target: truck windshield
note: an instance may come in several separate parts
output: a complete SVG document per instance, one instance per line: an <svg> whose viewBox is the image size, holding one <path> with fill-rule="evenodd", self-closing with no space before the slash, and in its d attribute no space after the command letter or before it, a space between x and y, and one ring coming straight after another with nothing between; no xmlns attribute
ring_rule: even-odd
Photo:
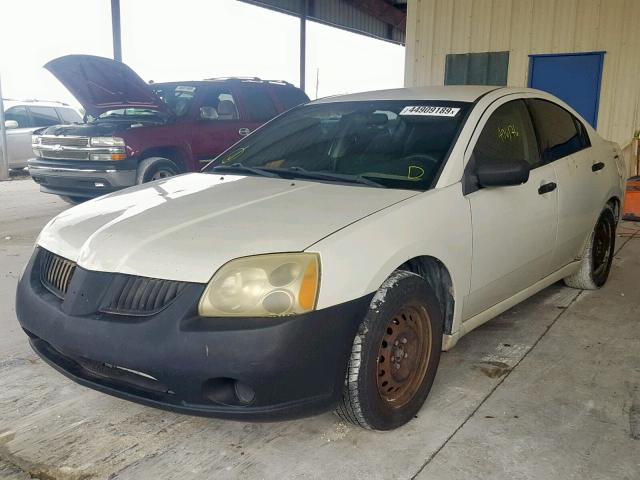
<svg viewBox="0 0 640 480"><path fill-rule="evenodd" d="M427 101L361 101L313 104L296 108L270 122L225 152L205 167L204 171L237 169L246 172L261 170L287 178L298 177L311 180L339 182L351 178L364 185L416 190L426 190L432 187L456 137L470 104L459 102Z"/></svg>

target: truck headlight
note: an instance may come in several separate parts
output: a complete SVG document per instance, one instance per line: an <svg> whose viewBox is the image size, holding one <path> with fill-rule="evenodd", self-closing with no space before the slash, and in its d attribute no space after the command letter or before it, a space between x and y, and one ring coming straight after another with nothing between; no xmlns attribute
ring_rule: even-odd
<svg viewBox="0 0 640 480"><path fill-rule="evenodd" d="M91 137L90 142L91 146L96 147L111 147L120 146L125 147L125 142L123 138L117 137Z"/></svg>
<svg viewBox="0 0 640 480"><path fill-rule="evenodd" d="M315 309L319 287L320 273L319 255L312 253L286 253L251 256L232 260L220 268L213 276L199 302L199 315L210 317L244 316L265 317L305 313Z"/></svg>

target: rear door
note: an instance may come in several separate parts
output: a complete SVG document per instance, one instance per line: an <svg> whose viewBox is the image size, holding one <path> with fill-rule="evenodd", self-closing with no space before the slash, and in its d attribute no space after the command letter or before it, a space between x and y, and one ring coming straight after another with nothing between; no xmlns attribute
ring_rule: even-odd
<svg viewBox="0 0 640 480"><path fill-rule="evenodd" d="M192 151L195 159L202 164L214 158L242 138L243 129L247 127L247 123L241 117L236 94L234 90L225 86L199 87L201 93L197 98L195 117L188 130L191 136Z"/></svg>
<svg viewBox="0 0 640 480"><path fill-rule="evenodd" d="M465 320L508 298L535 283L550 273L557 227L557 190L539 190L541 186L552 186L557 181L553 165L544 165L540 157L535 133L529 112L523 100L499 100L485 112L470 145L472 153L467 170L467 175L474 170L475 166L487 160L493 161L518 159L527 161L531 167L529 180L523 185L500 187L478 187L468 189L467 198L470 203L472 218L473 246L472 271L470 293L464 304L463 316Z"/></svg>
<svg viewBox="0 0 640 480"><path fill-rule="evenodd" d="M585 243L593 228L601 210L608 187L607 178L598 167L606 165L596 158L585 128L577 118L567 110L553 102L541 99L529 99L528 102L538 134L543 161L552 165L556 172L558 188L558 232L556 246L552 261L554 269L558 269L576 259L581 253Z"/></svg>
<svg viewBox="0 0 640 480"><path fill-rule="evenodd" d="M241 94L240 99L244 117L247 121L246 129L243 133L244 136L276 116L281 112L265 84L250 82L243 82L240 91Z"/></svg>

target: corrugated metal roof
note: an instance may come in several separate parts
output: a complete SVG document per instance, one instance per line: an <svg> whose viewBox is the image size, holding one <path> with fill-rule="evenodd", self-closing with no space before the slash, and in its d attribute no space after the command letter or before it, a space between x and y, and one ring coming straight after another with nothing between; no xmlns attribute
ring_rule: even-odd
<svg viewBox="0 0 640 480"><path fill-rule="evenodd" d="M306 2L308 20L314 21L386 41L404 45L405 41L406 7L406 0L239 0L244 2L295 16L301 16Z"/></svg>

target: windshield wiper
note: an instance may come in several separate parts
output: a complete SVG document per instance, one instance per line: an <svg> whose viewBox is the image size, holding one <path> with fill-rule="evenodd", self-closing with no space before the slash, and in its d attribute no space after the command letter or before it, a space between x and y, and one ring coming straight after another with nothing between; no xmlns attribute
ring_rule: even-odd
<svg viewBox="0 0 640 480"><path fill-rule="evenodd" d="M301 167L290 167L287 172L292 172L298 177L322 180L337 181L335 180L351 183L356 183L378 188L387 188L383 185L360 175L343 174L327 172L319 172L309 171Z"/></svg>
<svg viewBox="0 0 640 480"><path fill-rule="evenodd" d="M219 165L212 168L211 171L216 172L226 171L231 172L243 172L250 173L261 176L273 178L282 178L278 174L264 169L246 166L240 163L236 163L229 165Z"/></svg>

